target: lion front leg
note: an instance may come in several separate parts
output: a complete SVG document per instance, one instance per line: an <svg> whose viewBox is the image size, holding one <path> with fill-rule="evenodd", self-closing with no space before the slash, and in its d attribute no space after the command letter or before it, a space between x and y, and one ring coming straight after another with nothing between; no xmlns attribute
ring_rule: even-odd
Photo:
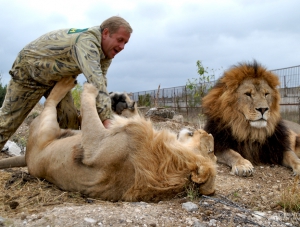
<svg viewBox="0 0 300 227"><path fill-rule="evenodd" d="M253 174L254 168L250 161L247 161L249 160L243 158L240 154L235 151L231 149L230 149L220 152L219 151L216 155L219 162L224 163L231 167L232 167L231 172L231 173L239 176L243 176L245 177L250 176Z"/></svg>
<svg viewBox="0 0 300 227"><path fill-rule="evenodd" d="M300 160L297 156L295 152L290 150L291 151L288 151L284 152L283 161L283 165L288 167L292 168L295 175L300 175Z"/></svg>

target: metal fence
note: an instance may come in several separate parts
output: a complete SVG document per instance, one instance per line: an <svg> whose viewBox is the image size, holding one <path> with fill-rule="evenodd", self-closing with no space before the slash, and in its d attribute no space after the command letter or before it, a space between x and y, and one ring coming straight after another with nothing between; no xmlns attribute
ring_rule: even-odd
<svg viewBox="0 0 300 227"><path fill-rule="evenodd" d="M165 108L170 108L183 115L188 120L200 120L202 116L201 97L194 95L192 91L187 88L187 86L178 86L180 87L165 88L132 93L132 99L136 101L142 112L147 110L152 107ZM279 77L281 83L279 88L281 96L281 116L285 119L300 123L300 65L297 66L273 70L270 70ZM199 84L198 87L204 94L217 82L213 81L208 83Z"/></svg>

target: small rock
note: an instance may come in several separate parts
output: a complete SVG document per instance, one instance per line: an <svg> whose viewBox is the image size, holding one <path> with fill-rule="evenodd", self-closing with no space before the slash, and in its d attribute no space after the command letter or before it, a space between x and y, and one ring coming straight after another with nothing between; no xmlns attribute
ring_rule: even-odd
<svg viewBox="0 0 300 227"><path fill-rule="evenodd" d="M210 216L213 212L210 210L205 210L204 213L208 216Z"/></svg>
<svg viewBox="0 0 300 227"><path fill-rule="evenodd" d="M12 156L18 156L22 154L22 150L21 149L16 143L9 140L8 140L5 145L3 149L1 150L3 151L9 155Z"/></svg>
<svg viewBox="0 0 300 227"><path fill-rule="evenodd" d="M85 217L84 220L85 221L92 224L96 223L96 220L92 218Z"/></svg>
<svg viewBox="0 0 300 227"><path fill-rule="evenodd" d="M267 202L268 201L266 197L265 196L261 196L261 199L265 202Z"/></svg>
<svg viewBox="0 0 300 227"><path fill-rule="evenodd" d="M217 221L215 219L211 219L209 222L209 226L217 226Z"/></svg>
<svg viewBox="0 0 300 227"><path fill-rule="evenodd" d="M182 204L182 208L189 212L196 211L198 210L198 205L195 204L191 202L187 202Z"/></svg>
<svg viewBox="0 0 300 227"><path fill-rule="evenodd" d="M272 186L273 189L279 189L279 186L277 185Z"/></svg>
<svg viewBox="0 0 300 227"><path fill-rule="evenodd" d="M278 215L272 215L274 216L270 216L269 219L269 220L278 221L276 222L280 221L280 217L276 216Z"/></svg>
<svg viewBox="0 0 300 227"><path fill-rule="evenodd" d="M191 226L194 222L189 218L187 218L186 221L189 226Z"/></svg>
<svg viewBox="0 0 300 227"><path fill-rule="evenodd" d="M137 208L134 210L136 213L140 213L141 211L141 210Z"/></svg>
<svg viewBox="0 0 300 227"><path fill-rule="evenodd" d="M265 217L265 213L264 212L254 211L254 213L252 214L255 218L260 219L264 217Z"/></svg>
<svg viewBox="0 0 300 227"><path fill-rule="evenodd" d="M244 219L247 217L245 214L238 213L235 215Z"/></svg>
<svg viewBox="0 0 300 227"><path fill-rule="evenodd" d="M209 226L205 223L202 223L198 220L194 222L193 227L207 227Z"/></svg>
<svg viewBox="0 0 300 227"><path fill-rule="evenodd" d="M25 220L27 218L26 214L22 213L20 218L22 219L20 220Z"/></svg>

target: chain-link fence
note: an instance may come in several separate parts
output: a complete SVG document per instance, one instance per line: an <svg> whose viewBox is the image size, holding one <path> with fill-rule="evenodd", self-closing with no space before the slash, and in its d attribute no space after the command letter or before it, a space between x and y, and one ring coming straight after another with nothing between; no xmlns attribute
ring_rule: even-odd
<svg viewBox="0 0 300 227"><path fill-rule="evenodd" d="M183 86L151 90L132 93L132 99L136 101L142 112L145 111L152 107L163 108L170 108L184 116L188 121L192 120L201 121L203 116L202 115L201 101L202 97L199 93L195 93L195 90L200 91L204 94L217 82L213 81L208 83L199 84L197 88L192 90L185 86ZM300 65L297 66L273 70L270 70L274 73L279 76L281 84L279 88L281 96L281 113L283 118L289 120L300 123Z"/></svg>
<svg viewBox="0 0 300 227"><path fill-rule="evenodd" d="M281 113L283 118L286 119L299 123L300 123L300 66L293 66L295 67L281 68L283 69L272 70L272 73L273 72L279 76L281 85L280 87L281 101Z"/></svg>

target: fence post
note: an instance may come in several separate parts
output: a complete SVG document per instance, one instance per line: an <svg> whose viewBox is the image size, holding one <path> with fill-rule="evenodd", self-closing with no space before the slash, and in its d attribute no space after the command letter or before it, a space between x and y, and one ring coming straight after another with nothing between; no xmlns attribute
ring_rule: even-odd
<svg viewBox="0 0 300 227"><path fill-rule="evenodd" d="M162 91L163 101L163 105L165 108L165 100L164 89Z"/></svg>
<svg viewBox="0 0 300 227"><path fill-rule="evenodd" d="M185 87L185 95L186 107L186 111L187 117L187 119L189 114L188 113L188 107L187 94L186 85Z"/></svg>
<svg viewBox="0 0 300 227"><path fill-rule="evenodd" d="M298 97L298 124L300 124L300 97Z"/></svg>

